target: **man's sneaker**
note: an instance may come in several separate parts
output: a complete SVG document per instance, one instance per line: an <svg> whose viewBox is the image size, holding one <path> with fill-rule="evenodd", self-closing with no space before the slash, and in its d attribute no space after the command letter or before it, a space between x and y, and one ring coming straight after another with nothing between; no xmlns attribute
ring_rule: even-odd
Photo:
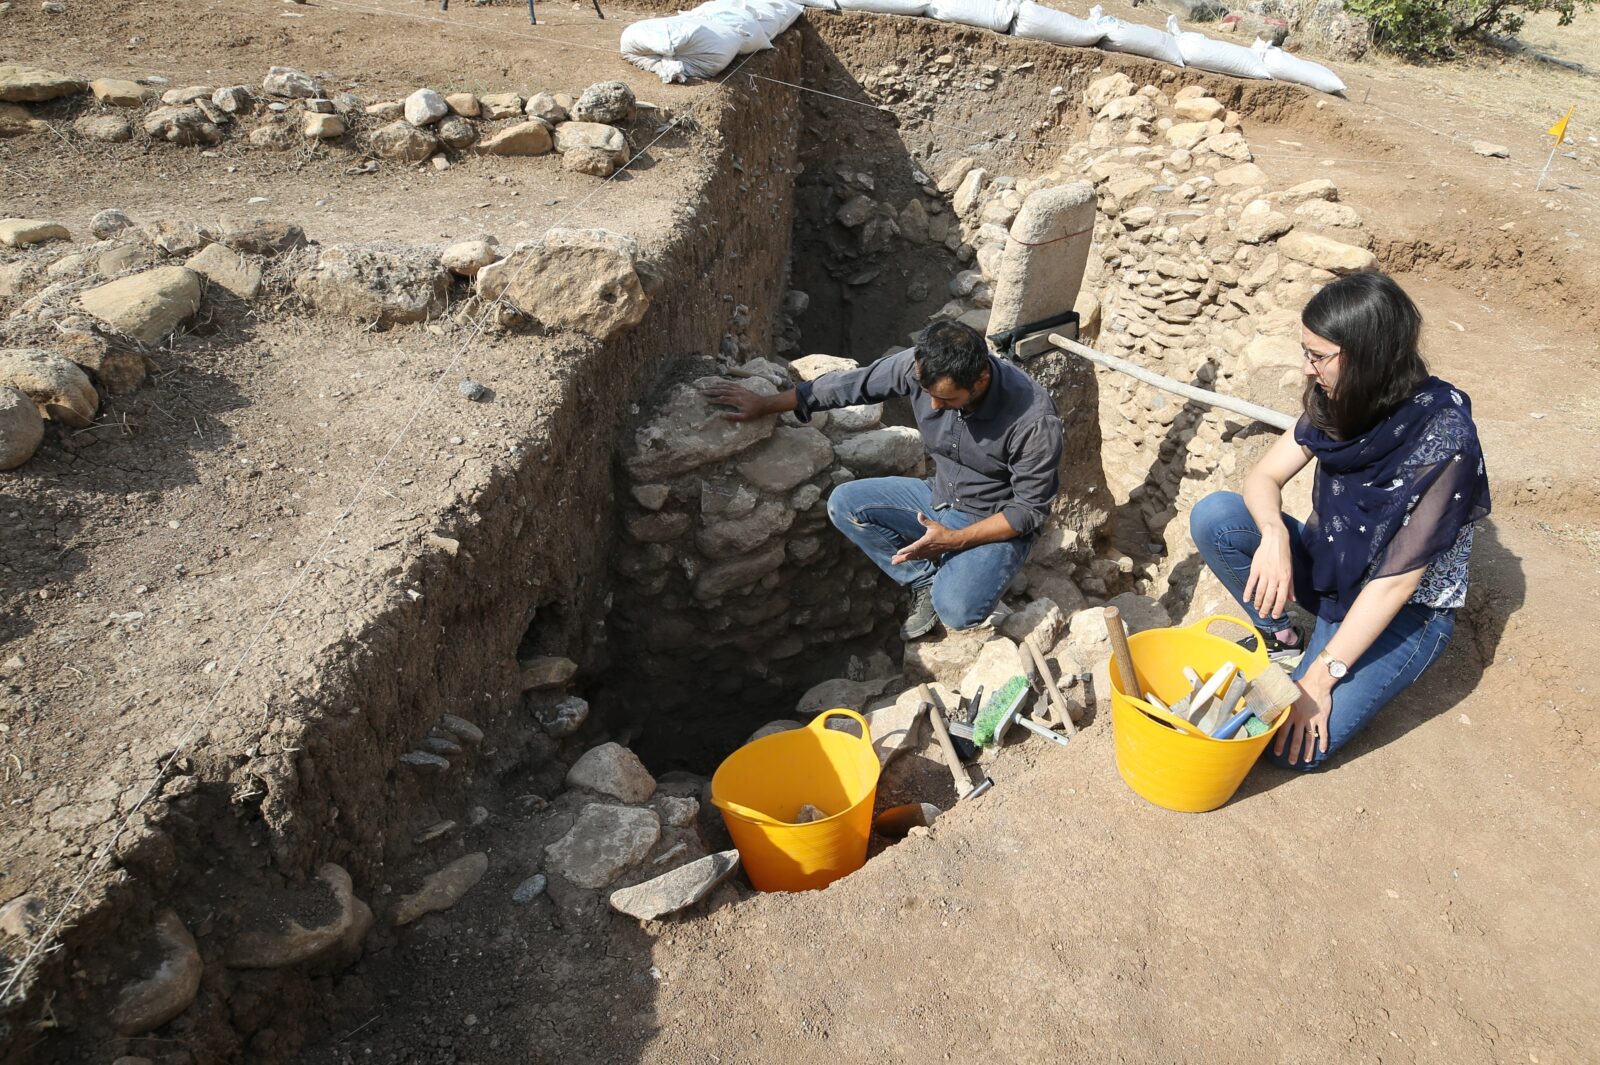
<svg viewBox="0 0 1600 1065"><path fill-rule="evenodd" d="M901 640L909 642L925 635L936 625L938 619L932 601L931 586L912 587L911 594L911 604L905 621L900 631Z"/></svg>
<svg viewBox="0 0 1600 1065"><path fill-rule="evenodd" d="M1270 633L1264 634L1269 661L1280 662L1299 658L1305 650L1305 638L1298 626L1292 626L1296 641L1291 644L1284 643ZM1245 650L1253 652L1256 648L1256 638L1251 636L1237 641Z"/></svg>

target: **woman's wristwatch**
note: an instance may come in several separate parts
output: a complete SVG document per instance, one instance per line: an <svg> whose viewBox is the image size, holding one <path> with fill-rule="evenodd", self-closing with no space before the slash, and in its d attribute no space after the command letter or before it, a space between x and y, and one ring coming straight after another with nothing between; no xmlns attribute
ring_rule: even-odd
<svg viewBox="0 0 1600 1065"><path fill-rule="evenodd" d="M1328 674L1336 682L1340 681L1345 678L1348 672L1347 664L1331 656L1325 648L1318 654L1317 659L1325 662Z"/></svg>

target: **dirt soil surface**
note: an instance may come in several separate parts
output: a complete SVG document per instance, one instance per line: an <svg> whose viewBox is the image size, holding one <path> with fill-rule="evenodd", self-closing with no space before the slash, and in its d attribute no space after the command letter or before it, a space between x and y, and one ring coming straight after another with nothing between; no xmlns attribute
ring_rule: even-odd
<svg viewBox="0 0 1600 1065"><path fill-rule="evenodd" d="M1583 120L1543 193L1532 192L1549 143L1540 133L1573 101L1598 102L1594 79L1515 58L1424 69L1380 59L1341 68L1351 92L1297 123L1245 119L1258 160L1277 186L1326 175L1373 220L1381 258L1422 304L1434 368L1472 394L1489 461L1496 508L1474 550L1472 598L1450 652L1327 772L1304 776L1258 767L1229 806L1199 817L1165 813L1132 794L1115 774L1109 720L1095 720L1067 749L1011 746L987 767L997 787L823 892L791 896L725 892L707 912L644 928L618 915L511 906L518 855L534 855L514 778L500 782L470 846L507 856L457 907L401 933L376 933L371 956L312 1000L332 1033L299 1054L307 1062L876 1062L893 1061L1584 1062L1600 1047L1600 928L1591 902L1600 859L1596 669L1583 641L1600 620L1600 316L1600 161ZM420 539L499 448L540 438L539 389L558 378L551 353L482 346L460 374L516 382L509 402L477 408L452 395L424 411L366 505L302 587L295 575L462 339L413 329L397 338L289 318L217 323L226 345L197 332L169 354L165 373L88 434L55 445L0 485L6 579L0 657L25 659L29 686L8 696L4 787L33 795L93 774L118 785L73 801L111 804L190 728L186 713L261 631L254 692L361 622L354 592L391 571L401 537ZM666 86L615 58L617 35L640 11L545 4L536 30L518 5L436 7L397 0L271 5L78 1L57 17L24 3L0 18L4 59L185 83L256 83L270 64L297 65L374 100L421 85L490 91L628 79L644 99L683 108L708 86ZM399 167L353 177L347 157L177 153L121 146L72 152L0 141L0 215L50 216L79 231L101 207L199 219L240 212L302 223L315 239L442 241L492 230L504 241L563 219L658 231L700 179L691 139L656 151L652 168L590 200L593 182L547 167L480 161L439 174ZM894 797L950 804L949 784L925 764L907 764L887 786ZM0 899L48 879L65 883L87 857L67 849L54 873L6 859ZM98 813L63 805L60 823L10 824L42 862L48 838ZM142 633L164 624L198 633L184 656L145 657ZM893 58L892 39L851 56L859 74ZM1509 145L1511 159L1484 159L1464 146L1479 136ZM1541 48L1569 38L1537 23ZM1107 8L1149 23L1152 9ZM182 1053L152 1040L140 1053Z"/></svg>

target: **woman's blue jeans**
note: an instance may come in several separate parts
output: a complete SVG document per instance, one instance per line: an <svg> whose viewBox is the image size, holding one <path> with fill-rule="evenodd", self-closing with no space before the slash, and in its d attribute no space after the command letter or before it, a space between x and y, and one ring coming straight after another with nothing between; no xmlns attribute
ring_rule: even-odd
<svg viewBox="0 0 1600 1065"><path fill-rule="evenodd" d="M1032 534L953 552L936 561L918 560L895 564L890 560L901 548L921 538L926 531L917 518L918 512L951 529L962 529L983 519L950 507L936 509L929 483L909 477L884 477L850 481L835 487L826 505L831 522L891 578L903 586L932 586L933 607L948 629L972 628L988 618L1001 596L1025 562L1037 537Z"/></svg>
<svg viewBox="0 0 1600 1065"><path fill-rule="evenodd" d="M1310 760L1289 764L1289 753L1267 756L1282 767L1305 770L1319 768L1373 719L1387 703L1421 676L1440 657L1453 635L1456 613L1408 603L1360 659L1350 665L1349 674L1333 688L1327 752L1316 750ZM1202 559L1227 588L1253 625L1266 634L1289 626L1288 618L1265 619L1243 600L1243 592L1261 536L1239 493L1215 492L1201 499L1190 514L1191 534ZM1310 559L1301 523L1285 514L1284 523L1289 532L1297 600L1307 591ZM1319 617L1306 645L1305 653L1293 676L1297 681L1311 668L1326 668L1315 660L1340 626Z"/></svg>

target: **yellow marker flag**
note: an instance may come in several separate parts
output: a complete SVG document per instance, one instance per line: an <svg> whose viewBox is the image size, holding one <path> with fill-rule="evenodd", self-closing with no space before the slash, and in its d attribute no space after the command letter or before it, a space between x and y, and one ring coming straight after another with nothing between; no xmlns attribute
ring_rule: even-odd
<svg viewBox="0 0 1600 1065"><path fill-rule="evenodd" d="M1560 120L1547 131L1547 134L1556 137L1556 145L1563 144L1569 121L1575 108L1574 104Z"/></svg>

